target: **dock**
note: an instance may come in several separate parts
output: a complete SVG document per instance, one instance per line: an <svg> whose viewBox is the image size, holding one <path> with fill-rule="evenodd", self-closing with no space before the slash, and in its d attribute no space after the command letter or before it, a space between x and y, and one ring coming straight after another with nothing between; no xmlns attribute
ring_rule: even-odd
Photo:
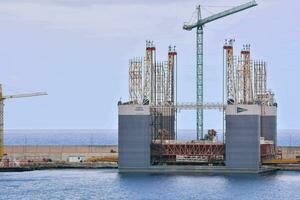
<svg viewBox="0 0 300 200"><path fill-rule="evenodd" d="M113 162L100 160L98 162L96 158L100 158L117 157L118 153L118 145L8 145L4 147L7 154L10 160L25 161L27 161L25 166L19 167L1 168L0 172L11 172L9 171L17 172L33 170L54 169L115 169L119 167L117 161ZM254 171L250 169L238 169L230 170L223 166L183 166L162 165L158 166L152 166L151 168L139 169L138 172L155 173L202 173L206 174L247 173L254 173ZM289 163L264 163L262 167L260 168L259 173L267 173L279 170L287 170L300 171L300 163ZM278 148L282 151L282 159L287 160L297 160L300 155L300 147L279 146ZM125 169L120 169L120 172L129 172L133 171L137 173L137 169L132 169L129 168ZM74 160L74 158L79 158L79 160Z"/></svg>

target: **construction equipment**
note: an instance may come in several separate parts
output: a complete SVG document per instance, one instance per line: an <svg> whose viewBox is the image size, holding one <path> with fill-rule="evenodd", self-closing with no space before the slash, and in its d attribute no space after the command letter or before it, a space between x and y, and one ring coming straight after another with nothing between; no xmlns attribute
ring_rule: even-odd
<svg viewBox="0 0 300 200"><path fill-rule="evenodd" d="M208 23L227 16L244 10L248 9L257 5L256 1L252 1L247 3L227 10L213 15L209 17L202 19L201 14L201 5L197 6L198 15L197 22L192 24L184 24L183 29L185 30L189 30L189 31L195 28L197 29L196 32L197 43L196 46L197 63L196 72L197 76L195 77L197 78L196 83L196 101L199 105L203 104L203 29L204 25ZM197 139L203 139L203 109L199 108L198 110L197 108Z"/></svg>
<svg viewBox="0 0 300 200"><path fill-rule="evenodd" d="M3 96L2 89L2 84L0 84L0 162L2 158L4 153L4 122L3 118L4 104L4 100L9 99L17 98L21 98L37 96L47 95L47 93L43 92L29 93L23 94L19 94L13 95Z"/></svg>
<svg viewBox="0 0 300 200"><path fill-rule="evenodd" d="M87 160L86 158L84 162L93 162L91 163L98 162L118 162L118 157L116 156L105 156L101 157L95 156L90 156L92 157L88 157Z"/></svg>

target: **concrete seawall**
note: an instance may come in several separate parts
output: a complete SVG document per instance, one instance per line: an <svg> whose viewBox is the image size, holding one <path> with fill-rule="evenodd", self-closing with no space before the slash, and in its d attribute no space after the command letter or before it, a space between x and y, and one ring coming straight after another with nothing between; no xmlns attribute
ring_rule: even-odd
<svg viewBox="0 0 300 200"><path fill-rule="evenodd" d="M48 158L54 161L68 161L70 157L82 157L86 158L94 156L99 157L113 156L117 156L118 149L117 145L5 145L5 151L11 159L33 159L31 160L39 159Z"/></svg>
<svg viewBox="0 0 300 200"><path fill-rule="evenodd" d="M9 156L11 158L20 159L24 158L29 159L34 159L49 158L55 161L68 161L69 157L80 156L87 158L93 156L99 157L114 156L118 155L118 145L5 145L5 151ZM294 147L282 146L278 147L282 152L282 159L293 159L300 158L300 147Z"/></svg>
<svg viewBox="0 0 300 200"><path fill-rule="evenodd" d="M285 159L300 159L300 148L299 146L295 147L283 146L282 147L278 147L280 150L281 148L282 154L282 158Z"/></svg>

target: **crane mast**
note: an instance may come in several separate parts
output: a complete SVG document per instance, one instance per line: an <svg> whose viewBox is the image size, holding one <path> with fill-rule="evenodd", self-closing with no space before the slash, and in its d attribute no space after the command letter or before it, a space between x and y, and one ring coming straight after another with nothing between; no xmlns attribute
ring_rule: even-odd
<svg viewBox="0 0 300 200"><path fill-rule="evenodd" d="M197 65L196 71L197 75L196 76L197 80L196 85L197 90L196 93L196 100L197 104L203 104L203 26L197 26L197 35L196 33L197 41L197 57L196 61ZM203 139L203 128L204 130L203 123L203 109L201 108L197 108L196 115L197 140L202 139ZM200 4L197 8L198 12L197 17L199 22L200 19L201 21L201 9Z"/></svg>
<svg viewBox="0 0 300 200"><path fill-rule="evenodd" d="M202 19L201 14L201 5L197 6L198 15L197 22L192 24L184 24L183 29L189 31L195 28L196 28L196 102L199 106L203 104L203 29L204 25L208 23L235 13L248 9L257 5L256 1L252 1L247 3L246 3L224 11L213 15L209 17ZM204 138L203 127L203 108L197 108L196 124L197 136L197 140L202 139Z"/></svg>

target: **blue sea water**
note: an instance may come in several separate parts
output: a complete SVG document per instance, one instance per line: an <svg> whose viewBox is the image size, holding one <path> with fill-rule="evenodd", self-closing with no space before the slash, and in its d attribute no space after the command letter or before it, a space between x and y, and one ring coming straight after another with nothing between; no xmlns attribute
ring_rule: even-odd
<svg viewBox="0 0 300 200"><path fill-rule="evenodd" d="M293 200L300 199L299 193L300 183L300 172L279 172L267 175L212 175L178 174L145 174L141 173L133 174L119 174L117 170L43 170L38 171L11 173L0 173L0 199L6 200L15 199L33 200L54 199L108 199L117 200L121 199L136 200L176 199L185 200L196 199L200 200L204 199L213 200L230 200L234 199L243 200L271 200L275 199L282 200Z"/></svg>
<svg viewBox="0 0 300 200"><path fill-rule="evenodd" d="M37 130L6 130L4 134L4 140L5 144L12 145L72 145L116 145L118 142L118 137L117 130L103 130L99 129L77 130L66 129L58 130ZM278 130L278 145L285 146L300 146L300 130ZM185 140L194 140L196 136L195 131L191 130L178 130L178 139ZM217 138L220 142L222 139L222 135L218 133Z"/></svg>

